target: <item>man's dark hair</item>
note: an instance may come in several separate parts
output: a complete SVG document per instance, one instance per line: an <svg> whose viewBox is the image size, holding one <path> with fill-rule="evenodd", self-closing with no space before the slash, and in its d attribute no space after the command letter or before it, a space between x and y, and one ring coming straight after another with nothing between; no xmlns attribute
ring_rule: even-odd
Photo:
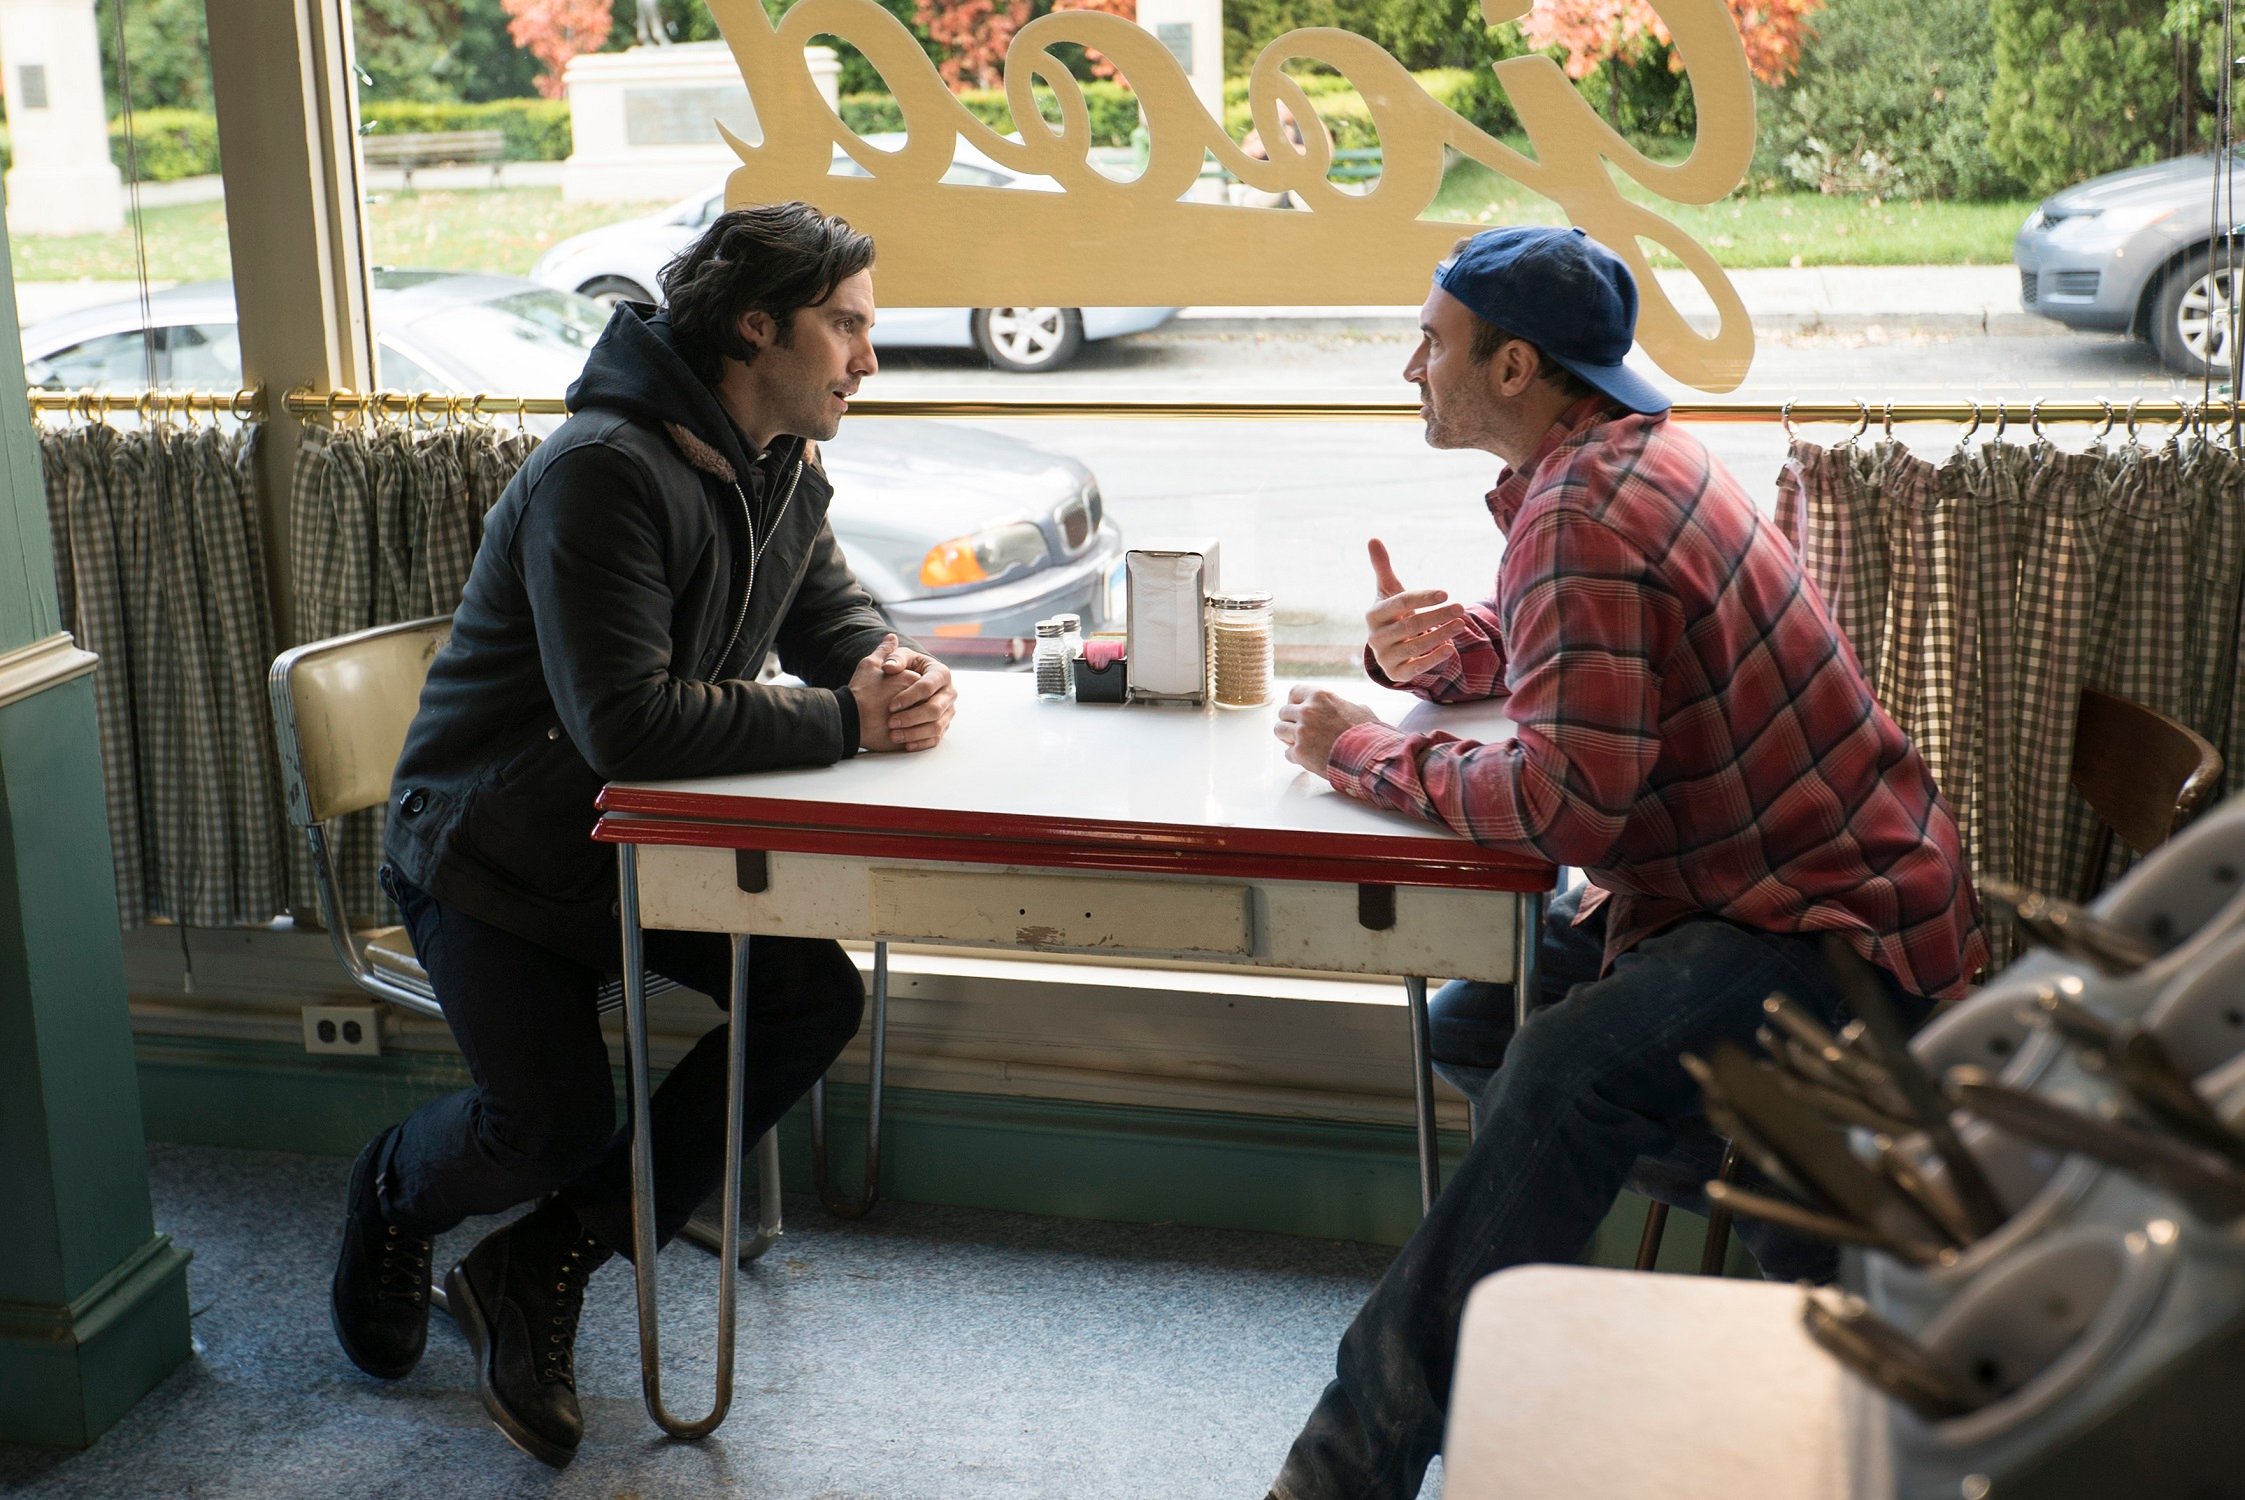
<svg viewBox="0 0 2245 1500"><path fill-rule="evenodd" d="M1525 342L1535 352L1538 362L1538 378L1554 383L1563 395L1572 400L1592 393L1594 388L1570 370L1556 362L1537 345L1474 314L1474 331L1468 354L1473 363L1486 364L1507 342Z"/></svg>
<svg viewBox="0 0 2245 1500"><path fill-rule="evenodd" d="M757 351L737 330L741 316L750 311L762 311L774 319L782 345L792 342L794 313L825 302L843 281L873 265L873 240L838 218L800 201L729 210L715 218L700 238L665 266L659 277L680 354L703 380L714 383L721 377L725 357L749 363Z"/></svg>

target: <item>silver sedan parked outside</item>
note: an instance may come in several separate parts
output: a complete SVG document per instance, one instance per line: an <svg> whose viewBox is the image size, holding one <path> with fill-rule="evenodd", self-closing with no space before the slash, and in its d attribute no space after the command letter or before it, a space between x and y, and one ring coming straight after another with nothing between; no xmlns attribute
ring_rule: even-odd
<svg viewBox="0 0 2245 1500"><path fill-rule="evenodd" d="M1150 330L1172 318L1175 308L884 308L873 331L875 348L949 348L977 350L994 368L1015 373L1043 373L1061 368L1075 358L1085 343ZM722 183L657 213L593 230L560 242L533 265L531 277L549 286L602 300L658 301L659 272L724 209ZM1015 174L962 141L943 180L947 183L1058 192L1059 184L1049 177ZM869 176L853 158L837 150L829 173L839 176ZM880 133L863 138L877 149L894 150L906 140L902 134Z"/></svg>
<svg viewBox="0 0 2245 1500"><path fill-rule="evenodd" d="M2239 276L2245 272L2245 246L2236 246L2235 188L2245 181L2245 166L2235 168L2220 205L2231 232L2215 235L2215 162L2210 154L2198 154L2100 176L2056 194L2037 207L2016 238L2014 252L2024 308L2076 328L2126 333L2152 342L2167 367L2193 377L2231 371Z"/></svg>
<svg viewBox="0 0 2245 1500"><path fill-rule="evenodd" d="M1120 620L1123 546L1090 469L1073 458L979 429L921 420L876 420L852 418L822 450L835 492L829 518L851 568L892 621L953 664L1005 666L1028 659L1036 621L1061 612L1078 613L1087 631ZM610 313L604 305L512 276L389 270L375 272L372 317L378 337L383 387L398 391L559 397L576 378ZM155 388L232 392L243 375L232 286L213 282L157 292L145 323L138 300L85 308L30 324L22 334L28 384L34 389L136 391L149 387L152 357ZM532 429L550 433L560 419L531 417Z"/></svg>

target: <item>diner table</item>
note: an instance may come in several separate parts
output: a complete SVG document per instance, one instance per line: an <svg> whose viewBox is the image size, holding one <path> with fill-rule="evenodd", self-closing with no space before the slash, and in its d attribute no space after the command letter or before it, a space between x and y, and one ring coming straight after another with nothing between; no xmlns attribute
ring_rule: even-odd
<svg viewBox="0 0 2245 1500"><path fill-rule="evenodd" d="M640 976L644 928L717 932L734 937L733 995L745 995L752 934L872 941L869 1106L864 1186L846 1197L826 1182L824 1090L812 1093L813 1161L822 1197L842 1213L863 1213L877 1195L889 942L1399 977L1406 992L1422 1205L1440 1186L1427 1023L1428 977L1513 982L1522 1009L1534 991L1542 909L1558 871L1539 859L1483 847L1441 826L1348 797L1288 762L1273 732L1277 703L1249 709L1039 700L1026 674L959 673L956 719L940 744L924 752L860 755L843 765L660 782L612 782L601 793L595 837L618 846L626 976ZM1320 682L1406 727L1492 742L1512 733L1498 703L1436 706L1362 679ZM635 1157L645 1153L645 994L627 978L627 1029L634 1073ZM642 1354L651 1412L673 1432L702 1425L673 1421L660 1408L653 1337L652 1210L642 1261ZM729 1397L732 1245L720 1266L720 1416ZM739 1141L729 1142L725 1233L735 1234Z"/></svg>

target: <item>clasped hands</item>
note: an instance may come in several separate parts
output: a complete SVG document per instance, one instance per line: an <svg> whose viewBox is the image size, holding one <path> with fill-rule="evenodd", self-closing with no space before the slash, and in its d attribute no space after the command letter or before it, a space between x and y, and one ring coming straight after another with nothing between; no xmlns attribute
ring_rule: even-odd
<svg viewBox="0 0 2245 1500"><path fill-rule="evenodd" d="M1377 592L1376 602L1367 613L1368 647L1383 673L1399 685L1424 672L1453 652L1452 640L1466 629L1466 612L1441 590L1408 590L1396 576L1383 543L1375 538L1367 544ZM1378 717L1368 708L1324 689L1296 686L1280 709L1274 733L1286 747L1286 759L1318 775L1327 774L1333 745L1345 730Z"/></svg>
<svg viewBox="0 0 2245 1500"><path fill-rule="evenodd" d="M860 747L875 752L926 750L939 743L955 715L956 691L949 668L921 651L900 649L897 635L887 634L878 647L855 666L847 686L857 704Z"/></svg>

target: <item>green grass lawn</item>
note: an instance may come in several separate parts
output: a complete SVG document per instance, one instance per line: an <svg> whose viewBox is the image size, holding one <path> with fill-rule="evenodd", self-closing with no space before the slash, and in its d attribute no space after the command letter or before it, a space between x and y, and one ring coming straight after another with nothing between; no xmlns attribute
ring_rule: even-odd
<svg viewBox="0 0 2245 1500"><path fill-rule="evenodd" d="M2008 261L2012 238L2032 205L2029 201L1990 203L1888 202L1794 194L1735 199L1703 208L1666 205L1631 184L1630 196L1651 203L1710 249L1727 269L1801 265L1998 264ZM537 257L559 239L653 209L660 204L564 204L557 188L517 188L482 191L385 194L367 205L371 253L377 264L526 274ZM143 219L150 278L168 283L230 276L222 203L148 208ZM17 236L12 244L15 277L22 281L135 278L135 240L130 228L113 234L63 237ZM1451 169L1433 207L1433 216L1468 223L1563 223L1555 206L1475 162L1461 161Z"/></svg>
<svg viewBox="0 0 2245 1500"><path fill-rule="evenodd" d="M662 203L563 204L559 188L517 188L483 191L382 194L367 204L370 256L376 264L526 274L539 255L560 239L662 207ZM150 208L143 215L150 279L165 281L190 281L231 276L223 204L215 202ZM130 280L136 276L134 235L129 227L114 234L59 237L16 235L10 246L16 280Z"/></svg>
<svg viewBox="0 0 2245 1500"><path fill-rule="evenodd" d="M1870 200L1803 193L1734 198L1712 205L1675 205L1629 182L1623 188L1630 199L1650 205L1706 247L1727 270L1799 265L2008 264L2014 238L2035 200L1966 203ZM1478 163L1461 160L1449 170L1430 216L1470 223L1565 223L1556 205ZM1673 258L1655 254L1655 264L1675 265Z"/></svg>

